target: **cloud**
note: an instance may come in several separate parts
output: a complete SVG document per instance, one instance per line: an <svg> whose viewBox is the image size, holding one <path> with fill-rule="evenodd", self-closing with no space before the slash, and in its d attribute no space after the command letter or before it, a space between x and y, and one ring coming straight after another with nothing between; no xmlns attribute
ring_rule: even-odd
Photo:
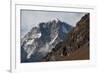
<svg viewBox="0 0 100 73"><path fill-rule="evenodd" d="M75 26L75 25L85 13L73 12L55 12L45 11L41 11L27 10L21 10L21 37L22 37L29 31L30 31L31 28L37 26L39 26L37 25L41 22L47 22L55 18L59 18L58 19L67 23L73 26Z"/></svg>

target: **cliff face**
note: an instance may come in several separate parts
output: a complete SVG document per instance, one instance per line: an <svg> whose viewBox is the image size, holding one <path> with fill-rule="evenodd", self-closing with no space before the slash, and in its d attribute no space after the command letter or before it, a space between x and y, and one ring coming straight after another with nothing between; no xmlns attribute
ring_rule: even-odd
<svg viewBox="0 0 100 73"><path fill-rule="evenodd" d="M82 17L80 21L75 25L77 26L73 28L72 31L69 32L64 41L61 42L56 45L55 48L52 49L52 52L48 53L48 55L44 57L43 61L53 61L68 60L84 60L89 59L89 14L86 14L86 15Z"/></svg>
<svg viewBox="0 0 100 73"><path fill-rule="evenodd" d="M69 31L71 31L73 27L70 25L64 22L59 20L59 19L56 20L54 20L46 22L39 23L39 26L38 27L34 27L26 34L24 38L22 38L21 43L21 62L37 62L42 61L40 60L48 54L49 51L50 53L53 47L54 49L55 45L64 40L64 39L67 35Z"/></svg>

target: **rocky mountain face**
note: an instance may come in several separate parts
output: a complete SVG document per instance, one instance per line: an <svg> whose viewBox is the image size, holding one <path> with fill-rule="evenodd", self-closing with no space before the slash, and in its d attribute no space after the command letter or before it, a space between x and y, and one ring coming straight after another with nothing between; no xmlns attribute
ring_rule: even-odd
<svg viewBox="0 0 100 73"><path fill-rule="evenodd" d="M47 57L47 54L51 52L53 48L55 48L56 45L60 42L64 41L64 38L67 37L68 32L72 30L73 27L66 23L59 20L60 19L55 19L57 20L53 20L48 22L43 23L45 22L39 24L39 27L34 27L30 30L31 31L27 33L24 37L24 38L21 39L21 62L36 62L40 61L38 62L42 61L42 60L46 55Z"/></svg>
<svg viewBox="0 0 100 73"><path fill-rule="evenodd" d="M49 53L44 57L43 61L59 61L64 60L62 61L67 60L84 60L89 59L89 43L90 45L89 40L89 14L87 14L81 18L81 20L77 23L76 27L73 28L67 35L64 39L64 41L62 41L55 46L50 53Z"/></svg>

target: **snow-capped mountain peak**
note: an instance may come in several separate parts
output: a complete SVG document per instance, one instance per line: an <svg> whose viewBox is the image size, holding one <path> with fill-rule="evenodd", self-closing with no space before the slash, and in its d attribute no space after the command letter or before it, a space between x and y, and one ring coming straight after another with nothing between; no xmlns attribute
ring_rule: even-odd
<svg viewBox="0 0 100 73"><path fill-rule="evenodd" d="M55 18L51 19L51 22L57 23L59 20L58 18Z"/></svg>
<svg viewBox="0 0 100 73"><path fill-rule="evenodd" d="M25 36L21 41L22 41L21 45L21 49L23 48L24 50L20 52L26 51L24 52L26 52L26 56L24 61L23 59L22 62L25 61L38 61L45 56L47 56L45 55L53 49L51 48L54 48L56 44L62 41L62 39L63 41L69 31L72 29L72 28L73 27L68 24L64 22L63 22L56 18L57 19L54 19L48 22L43 22L39 24L39 27L34 27L29 31L31 32L28 32ZM25 55L23 54L20 56L22 57Z"/></svg>

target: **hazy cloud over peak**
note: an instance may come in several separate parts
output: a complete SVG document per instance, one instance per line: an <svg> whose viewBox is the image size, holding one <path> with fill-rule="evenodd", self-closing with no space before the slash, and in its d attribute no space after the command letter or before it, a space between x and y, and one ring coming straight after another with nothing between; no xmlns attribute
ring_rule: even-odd
<svg viewBox="0 0 100 73"><path fill-rule="evenodd" d="M35 26L39 26L37 25L41 22L47 22L52 20L56 18L71 25L74 26L75 26L75 25L80 19L85 13L86 15L86 13L72 12L57 12L45 11L41 11L27 10L21 10L21 37L25 35L28 31L30 31L31 28Z"/></svg>

